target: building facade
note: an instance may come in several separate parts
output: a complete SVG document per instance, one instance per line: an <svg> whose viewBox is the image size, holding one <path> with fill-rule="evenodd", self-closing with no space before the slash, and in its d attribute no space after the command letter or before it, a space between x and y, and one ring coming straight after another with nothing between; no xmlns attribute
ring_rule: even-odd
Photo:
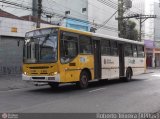
<svg viewBox="0 0 160 119"><path fill-rule="evenodd" d="M42 19L48 20L54 24L61 25L66 27L77 28L75 29L86 30L84 31L88 30L89 32L91 27L95 27L97 28L96 32L98 33L110 35L114 36L118 36L118 21L114 19L117 17L117 14L115 15L111 18L111 17L115 12L118 6L118 0L114 0L110 1L106 0L80 0L46 0L48 1L43 0L42 3L42 5L43 9L53 14L50 14L42 15ZM36 13L34 12L32 13L28 11L15 9L13 8L6 8L4 7L5 10L9 10L10 12L19 16L25 15L28 14L36 15ZM23 5L37 8L37 0L24 0L23 3L24 1ZM12 1L21 4L21 2L14 0ZM99 26L97 27L96 25L100 25L100 28ZM106 24L105 22L108 20L108 21ZM19 11L23 11L24 12L19 12ZM63 17L58 17L61 16L65 16ZM55 15L58 14L60 14L59 15Z"/></svg>
<svg viewBox="0 0 160 119"><path fill-rule="evenodd" d="M118 37L118 21L116 19L118 12L117 14L118 4L118 0L111 0L113 1L104 0L106 1L102 0L88 0L88 20L92 23L96 25L96 24L98 25L97 28L96 32L102 34L104 34Z"/></svg>
<svg viewBox="0 0 160 119"><path fill-rule="evenodd" d="M160 67L160 33L159 35L160 29L160 20L159 22L160 16L160 12L159 14L160 9L159 2L155 0L156 1L152 0L154 1L150 1L148 5L148 11L145 12L151 15L155 15L157 16L156 18L147 20L145 24L146 26L145 31L146 35L145 39L146 41L149 40L153 47L151 48L147 46L147 43L146 45L147 51L146 49L147 55L147 62L148 60L147 65L149 67ZM153 63L148 63L151 62Z"/></svg>
<svg viewBox="0 0 160 119"><path fill-rule="evenodd" d="M64 16L66 16L66 18L60 18L57 16L56 15L51 17L50 21L52 21L52 23L60 25L71 28L74 28L79 30L90 31L91 27L95 27L97 28L96 32L98 33L115 36L118 36L118 22L119 21L115 20L117 14L116 14L111 18L112 15L116 12L118 0L113 0L113 1L109 3L106 0L107 4L96 0L77 0L79 1L71 0L57 0L51 1L53 0L48 0L48 2L43 2L43 6L49 11L52 12L52 11ZM108 21L105 25L104 23L108 20Z"/></svg>
<svg viewBox="0 0 160 119"><path fill-rule="evenodd" d="M159 26L160 24L159 19L160 17L158 17L154 19L152 18L146 19L144 23L142 25L142 41L144 41L146 49L146 63L147 67L160 67L160 49L159 51L160 45L160 33L159 35L160 30ZM136 13L142 14L145 15L155 15L160 16L159 10L160 12L159 1L157 0L134 0L133 2L133 6L131 10L132 11ZM137 21L138 26L137 29L139 29L139 24Z"/></svg>
<svg viewBox="0 0 160 119"><path fill-rule="evenodd" d="M154 27L153 28L154 32L153 30L154 36L154 42L155 50L154 48L155 60L155 67L160 67L160 11L159 13L160 9L160 3L156 2L154 2L154 14L158 17L154 19L153 20L154 26L153 24Z"/></svg>
<svg viewBox="0 0 160 119"><path fill-rule="evenodd" d="M2 10L0 10L0 75L18 74L21 73L21 70L23 58L23 48L25 33L30 30L34 29L36 25L34 22L28 21L19 17L13 15ZM48 26L48 24L41 24L42 27Z"/></svg>
<svg viewBox="0 0 160 119"><path fill-rule="evenodd" d="M61 25L62 26L76 29L85 31L89 31L90 29L90 25L88 21L88 0L77 0L79 1L73 0L48 0L48 2L44 1L42 3L44 8L48 11L52 13L52 12L57 14L59 15L56 15L50 16L50 20L52 23L53 24Z"/></svg>

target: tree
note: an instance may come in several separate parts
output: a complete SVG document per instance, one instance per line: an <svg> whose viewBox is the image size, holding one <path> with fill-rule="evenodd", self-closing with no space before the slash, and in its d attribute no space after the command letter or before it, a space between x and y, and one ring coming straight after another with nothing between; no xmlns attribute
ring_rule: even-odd
<svg viewBox="0 0 160 119"><path fill-rule="evenodd" d="M123 39L124 38L132 40L138 40L138 32L136 28L136 23L130 20L126 21L123 21L123 33L122 31L123 35Z"/></svg>

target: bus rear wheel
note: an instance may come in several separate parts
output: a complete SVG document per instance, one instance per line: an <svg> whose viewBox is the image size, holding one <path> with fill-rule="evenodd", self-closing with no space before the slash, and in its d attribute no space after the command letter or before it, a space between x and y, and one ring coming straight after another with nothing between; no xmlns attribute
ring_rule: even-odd
<svg viewBox="0 0 160 119"><path fill-rule="evenodd" d="M125 81L128 82L132 80L132 72L130 68L128 68L126 72L126 74Z"/></svg>
<svg viewBox="0 0 160 119"><path fill-rule="evenodd" d="M53 82L49 82L48 84L51 88L55 89L59 87L59 83Z"/></svg>
<svg viewBox="0 0 160 119"><path fill-rule="evenodd" d="M81 81L77 82L77 84L81 89L84 89L88 87L89 76L87 72L85 71L83 71L80 76L80 80Z"/></svg>

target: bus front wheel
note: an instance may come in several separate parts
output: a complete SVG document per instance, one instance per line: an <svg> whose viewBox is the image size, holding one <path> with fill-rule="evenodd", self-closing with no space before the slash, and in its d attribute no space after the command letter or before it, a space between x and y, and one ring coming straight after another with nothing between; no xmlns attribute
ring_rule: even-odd
<svg viewBox="0 0 160 119"><path fill-rule="evenodd" d="M80 76L80 80L81 81L77 82L77 84L81 89L84 89L88 87L88 83L89 77L88 73L85 71L83 71Z"/></svg>

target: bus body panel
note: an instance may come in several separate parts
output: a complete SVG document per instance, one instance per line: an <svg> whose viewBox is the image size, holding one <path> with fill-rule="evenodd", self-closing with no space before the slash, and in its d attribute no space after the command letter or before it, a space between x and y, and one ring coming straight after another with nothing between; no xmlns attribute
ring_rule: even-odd
<svg viewBox="0 0 160 119"><path fill-rule="evenodd" d="M93 56L91 55L78 55L74 60L66 64L61 64L60 67L60 74L61 82L76 82L80 80L80 74L82 70L86 68L90 70L92 79L94 79L94 65Z"/></svg>
<svg viewBox="0 0 160 119"><path fill-rule="evenodd" d="M132 70L133 74L133 75L137 75L141 74L145 72L145 58L139 58L135 57L137 58L131 57L125 57L125 72L129 66Z"/></svg>
<svg viewBox="0 0 160 119"><path fill-rule="evenodd" d="M118 78L119 76L119 60L118 56L102 56L101 60L102 68L102 79L107 79Z"/></svg>

